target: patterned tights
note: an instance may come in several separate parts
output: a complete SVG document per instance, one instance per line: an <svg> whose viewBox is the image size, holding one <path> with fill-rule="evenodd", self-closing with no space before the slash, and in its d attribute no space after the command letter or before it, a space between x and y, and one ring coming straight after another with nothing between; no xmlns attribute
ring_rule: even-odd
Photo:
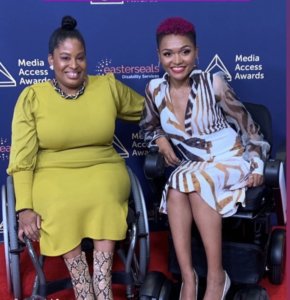
<svg viewBox="0 0 290 300"><path fill-rule="evenodd" d="M112 288L111 283L112 276L111 272L112 270L113 256L113 252L96 251L95 249L94 254L94 266L93 283L95 295L97 300L113 300Z"/></svg>
<svg viewBox="0 0 290 300"><path fill-rule="evenodd" d="M89 270L85 254L83 251L81 254L73 258L68 259L64 259L66 265L68 269L70 274L75 295L76 300L95 300L92 281L91 277L89 273Z"/></svg>

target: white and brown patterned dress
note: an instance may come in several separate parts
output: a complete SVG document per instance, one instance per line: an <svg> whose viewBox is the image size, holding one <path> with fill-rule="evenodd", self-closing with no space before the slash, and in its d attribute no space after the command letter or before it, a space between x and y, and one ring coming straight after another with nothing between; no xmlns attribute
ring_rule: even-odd
<svg viewBox="0 0 290 300"><path fill-rule="evenodd" d="M225 217L234 214L237 209L237 203L244 203L248 174L253 173L263 174L264 161L268 154L270 146L263 138L258 125L254 121L241 102L237 100L234 92L225 79L223 73L219 72L214 75L194 69L190 75L192 86L185 113L185 124L180 124L175 114L169 92L168 74L166 74L161 78L151 80L146 88L146 104L143 118L140 124L142 133L149 147L154 144L155 140L161 136L166 136L175 147L177 153L181 158L181 163L171 174L164 188L159 212L167 213L166 204L168 189L172 188L184 193L198 192L206 203Z"/></svg>

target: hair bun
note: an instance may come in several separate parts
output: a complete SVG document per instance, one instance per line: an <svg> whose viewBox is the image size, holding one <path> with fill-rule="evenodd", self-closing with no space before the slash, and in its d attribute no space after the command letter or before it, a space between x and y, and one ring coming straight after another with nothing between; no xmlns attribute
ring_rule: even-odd
<svg viewBox="0 0 290 300"><path fill-rule="evenodd" d="M73 17L69 16L64 16L62 19L62 29L69 30L73 30L77 26L77 22Z"/></svg>

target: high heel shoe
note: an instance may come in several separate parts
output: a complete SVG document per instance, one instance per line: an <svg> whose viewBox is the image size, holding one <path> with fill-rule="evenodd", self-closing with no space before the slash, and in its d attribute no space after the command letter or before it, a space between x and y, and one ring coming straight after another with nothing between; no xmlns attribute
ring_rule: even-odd
<svg viewBox="0 0 290 300"><path fill-rule="evenodd" d="M231 285L231 281L226 271L224 271L225 275L225 281L224 285L223 292L221 299L221 300L225 300L226 299L226 295Z"/></svg>
<svg viewBox="0 0 290 300"><path fill-rule="evenodd" d="M195 299L197 300L198 298L198 286L199 280L197 272L196 272L194 268L193 270L195 277L195 283L196 295Z"/></svg>
<svg viewBox="0 0 290 300"><path fill-rule="evenodd" d="M198 277L198 275L193 267L193 271L195 278L195 283L196 295L195 299L197 300L198 298L198 280L199 282ZM181 300L181 296L183 287L183 282L182 282L180 290L179 299L180 300Z"/></svg>

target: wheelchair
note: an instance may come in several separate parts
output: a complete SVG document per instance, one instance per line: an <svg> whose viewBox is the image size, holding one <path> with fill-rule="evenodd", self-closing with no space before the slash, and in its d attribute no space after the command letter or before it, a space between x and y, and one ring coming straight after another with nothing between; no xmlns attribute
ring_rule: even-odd
<svg viewBox="0 0 290 300"><path fill-rule="evenodd" d="M127 219L128 227L127 235L125 240L117 243L116 250L124 269L112 273L112 283L125 285L126 293L126 299L157 299L164 300L169 299L170 287L166 285L166 278L159 272L148 272L148 267L150 256L150 243L149 228L145 201L141 186L138 179L131 169L127 167L131 183L131 194L129 200L129 206ZM19 242L17 234L17 216L15 210L15 197L12 177L8 175L6 185L2 185L2 207L4 234L4 243L7 281L8 289L15 299L22 300L22 291L20 271L20 255L26 248L35 270L35 278L32 290L31 296L25 299L34 300L41 300L46 299L46 296L64 289L72 287L70 278L66 278L53 281L47 281L43 268L45 257L37 254L32 242L28 238L24 237L25 243ZM153 274L149 276L157 277L160 279L153 289L144 284L146 277L151 273ZM84 251L89 250L92 246L92 240L85 239L82 243L82 247ZM156 286L158 291L156 297ZM146 295L143 298L142 294Z"/></svg>
<svg viewBox="0 0 290 300"><path fill-rule="evenodd" d="M265 164L264 175L264 185L257 187L249 188L246 193L246 207L239 206L238 211L233 216L223 219L222 243L223 265L232 280L232 286L226 298L235 299L238 295L247 293L251 290L256 299L265 299L265 290L259 287L259 282L267 274L272 284L281 284L284 278L286 259L286 192L284 174L284 168L285 152L278 152L275 159L271 157ZM158 153L158 148L153 147L145 158L144 167L145 176L152 182L152 186L156 180L155 188L161 195L162 187L156 187L160 182L165 183L167 176L162 155ZM193 224L192 233L192 253L193 265L201 280L200 297L205 284L207 269L205 252L197 229ZM260 128L266 140L272 145L272 130L271 115L266 106L249 102L242 102ZM172 239L169 232L169 270L176 279L181 283L180 271L175 253Z"/></svg>

